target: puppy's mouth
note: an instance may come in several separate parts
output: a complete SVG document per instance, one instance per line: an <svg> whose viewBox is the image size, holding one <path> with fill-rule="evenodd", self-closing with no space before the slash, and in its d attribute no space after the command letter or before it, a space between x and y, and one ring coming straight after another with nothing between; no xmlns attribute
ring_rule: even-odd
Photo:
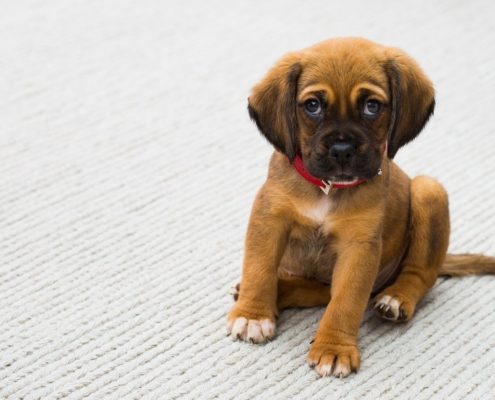
<svg viewBox="0 0 495 400"><path fill-rule="evenodd" d="M351 184L357 181L363 177L353 171L350 171L347 167L345 171L340 168L335 168L338 170L329 171L327 172L321 171L317 168L314 168L310 163L308 170L314 177L326 181L330 181L337 184Z"/></svg>
<svg viewBox="0 0 495 400"><path fill-rule="evenodd" d="M368 159L371 157L366 157L362 160L356 160L358 165L337 165L329 163L327 159L322 158L318 159L311 159L309 156L306 168L310 174L316 178L326 181L330 181L336 184L353 184L360 180L369 180L378 173L380 165L377 161L380 160Z"/></svg>
<svg viewBox="0 0 495 400"><path fill-rule="evenodd" d="M360 179L356 176L352 176L343 174L335 176L331 176L329 179L332 183L337 184L351 184L355 183Z"/></svg>

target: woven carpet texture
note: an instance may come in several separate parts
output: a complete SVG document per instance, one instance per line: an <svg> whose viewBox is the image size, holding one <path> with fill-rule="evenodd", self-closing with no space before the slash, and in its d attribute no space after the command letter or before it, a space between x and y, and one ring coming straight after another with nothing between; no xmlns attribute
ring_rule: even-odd
<svg viewBox="0 0 495 400"><path fill-rule="evenodd" d="M323 309L287 310L280 315L277 340L260 346L234 342L226 336L226 314L233 303L228 290L240 278L244 236L252 201L265 178L271 149L247 116L246 101L250 89L282 54L334 36L362 36L404 49L420 63L437 87L436 114L419 138L399 152L396 161L409 175L428 174L440 180L449 191L452 222L451 252L481 252L495 256L495 56L494 3L490 1L298 1L294 0L248 1L15 0L3 2L0 17L1 78L0 89L0 399L495 399L495 277L442 278L425 298L411 324L388 324L367 311L361 330L362 370L344 380L317 377L304 361Z"/></svg>

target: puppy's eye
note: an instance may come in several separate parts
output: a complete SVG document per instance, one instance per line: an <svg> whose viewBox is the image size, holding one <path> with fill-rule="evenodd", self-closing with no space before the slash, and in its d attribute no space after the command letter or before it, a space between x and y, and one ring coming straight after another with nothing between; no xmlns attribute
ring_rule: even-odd
<svg viewBox="0 0 495 400"><path fill-rule="evenodd" d="M373 117L377 115L380 112L381 108L381 104L379 101L372 99L366 101L364 105L363 112L364 115Z"/></svg>
<svg viewBox="0 0 495 400"><path fill-rule="evenodd" d="M304 105L305 111L311 116L318 116L321 112L322 109L321 104L319 100L315 98L305 100Z"/></svg>

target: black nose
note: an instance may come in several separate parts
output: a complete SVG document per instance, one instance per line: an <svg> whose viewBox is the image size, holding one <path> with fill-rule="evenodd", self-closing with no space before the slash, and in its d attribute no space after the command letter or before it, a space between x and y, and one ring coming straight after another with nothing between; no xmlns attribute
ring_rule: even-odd
<svg viewBox="0 0 495 400"><path fill-rule="evenodd" d="M349 162L355 153L355 148L352 144L345 142L340 142L332 145L329 150L330 157L336 161L340 164L343 165Z"/></svg>

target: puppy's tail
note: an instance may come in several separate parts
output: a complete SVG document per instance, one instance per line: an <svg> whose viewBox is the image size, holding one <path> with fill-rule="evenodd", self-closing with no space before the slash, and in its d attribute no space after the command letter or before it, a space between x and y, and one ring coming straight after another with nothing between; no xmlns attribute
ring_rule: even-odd
<svg viewBox="0 0 495 400"><path fill-rule="evenodd" d="M474 275L495 274L495 257L493 257L477 254L447 254L446 259L438 274L444 276L461 276Z"/></svg>

